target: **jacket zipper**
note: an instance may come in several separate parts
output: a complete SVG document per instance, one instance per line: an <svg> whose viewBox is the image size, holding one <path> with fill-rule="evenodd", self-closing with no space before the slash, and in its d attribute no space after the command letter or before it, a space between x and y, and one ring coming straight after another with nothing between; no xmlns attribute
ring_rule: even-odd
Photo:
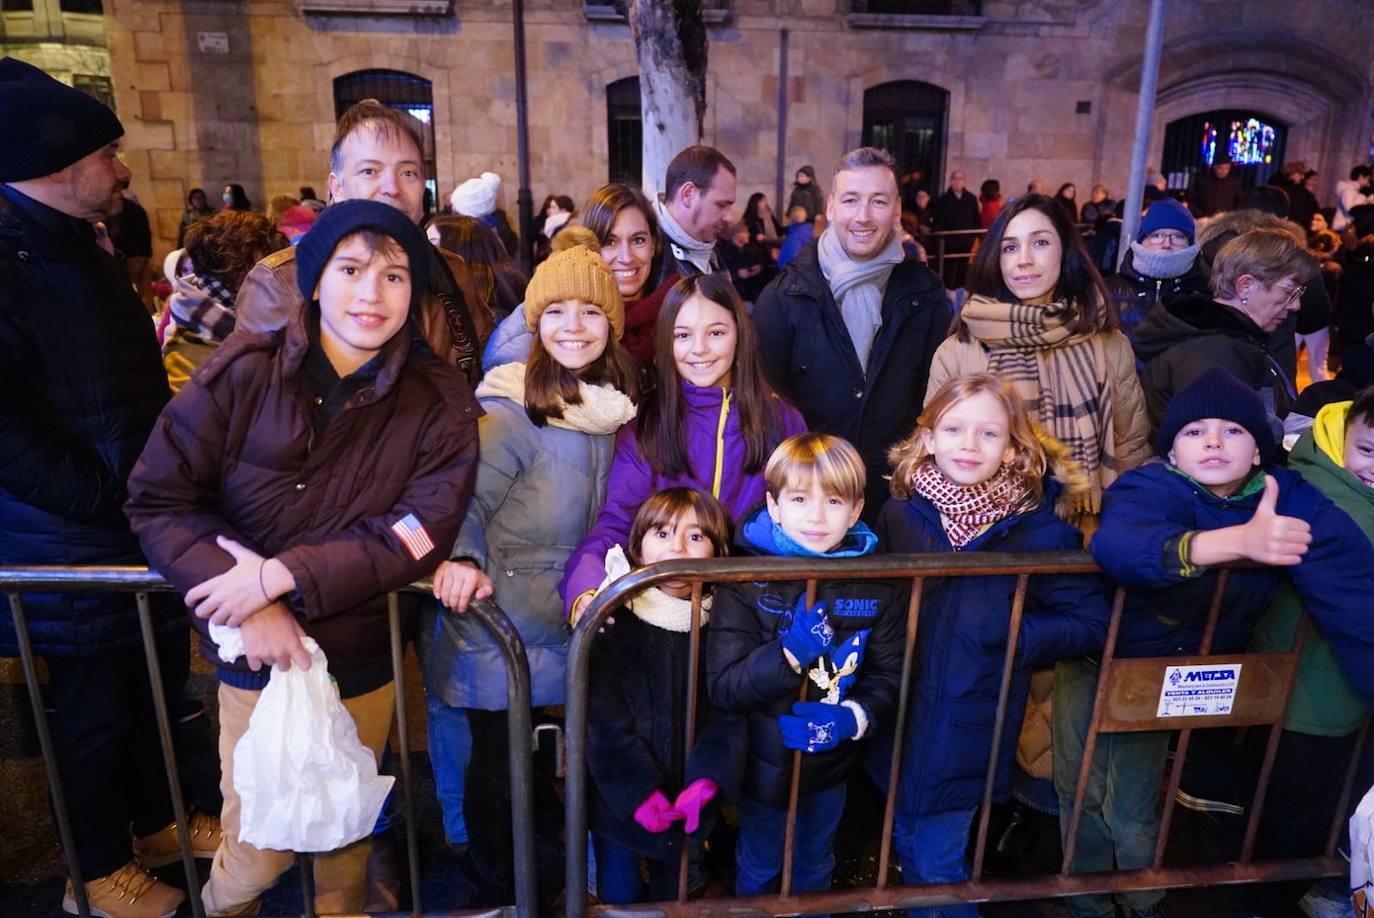
<svg viewBox="0 0 1374 918"><path fill-rule="evenodd" d="M724 440L724 435L730 404L730 392L726 389L723 394L722 404L719 417L716 439L716 456L712 487L712 496L719 499L723 473L723 465L725 445Z"/></svg>

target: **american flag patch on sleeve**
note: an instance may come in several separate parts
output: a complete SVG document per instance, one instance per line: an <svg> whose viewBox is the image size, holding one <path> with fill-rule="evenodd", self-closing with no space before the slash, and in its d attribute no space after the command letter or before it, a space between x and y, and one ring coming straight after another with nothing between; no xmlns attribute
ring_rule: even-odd
<svg viewBox="0 0 1374 918"><path fill-rule="evenodd" d="M408 514L390 527L401 541L412 559L417 561L434 550L435 546L426 530L417 519L414 514Z"/></svg>

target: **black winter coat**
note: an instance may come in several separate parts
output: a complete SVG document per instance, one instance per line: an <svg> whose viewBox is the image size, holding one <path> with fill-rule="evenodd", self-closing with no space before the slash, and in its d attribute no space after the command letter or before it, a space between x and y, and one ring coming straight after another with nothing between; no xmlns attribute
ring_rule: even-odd
<svg viewBox="0 0 1374 918"><path fill-rule="evenodd" d="M1158 428L1171 397L1213 367L1226 368L1259 392L1271 412L1280 419L1288 414L1296 394L1291 379L1265 348L1270 337L1242 313L1202 295L1181 298L1156 306L1137 328L1134 349L1138 361L1142 364L1141 382L1152 427Z"/></svg>
<svg viewBox="0 0 1374 918"><path fill-rule="evenodd" d="M649 833L634 821L634 810L657 789L671 801L694 780L707 777L719 786L713 805L735 798L742 777L746 746L745 718L741 714L709 709L704 673L698 677L696 738L684 772L684 756L690 633L670 631L645 622L624 607L615 614L617 624L593 642L587 755L592 780L590 823L592 830L658 861L677 856L684 836L679 823L665 833Z"/></svg>
<svg viewBox="0 0 1374 918"><path fill-rule="evenodd" d="M1156 304L1168 302L1181 296L1198 294L1205 295L1209 290L1209 272L1199 259L1183 274L1172 278L1155 278L1144 275L1134 267L1134 251L1128 251L1118 273L1107 279L1106 283L1117 310L1121 330L1134 345L1135 330Z"/></svg>
<svg viewBox="0 0 1374 918"><path fill-rule="evenodd" d="M844 437L857 447L865 463L868 478L864 519L875 519L887 497L888 448L911 433L922 407L930 361L947 334L951 312L941 280L923 264L909 259L894 268L882 303L882 323L873 345L865 374L830 288L820 269L816 243L811 244L760 294L753 312L763 367L771 382L805 417L809 430Z"/></svg>
<svg viewBox="0 0 1374 918"><path fill-rule="evenodd" d="M122 512L128 476L170 394L152 323L116 259L98 247L90 223L69 217L6 187L0 190L0 563L21 565L144 564L145 560ZM23 597L34 645L39 654L86 655L140 644L135 598L127 594L33 594ZM171 594L153 594L160 631L185 629L184 608ZM0 616L0 655L18 655L11 616Z"/></svg>
<svg viewBox="0 0 1374 918"><path fill-rule="evenodd" d="M749 798L777 808L787 806L793 751L784 746L778 718L791 712L805 678L788 665L781 645L782 622L805 592L804 582L734 583L717 586L706 653L707 680L714 708L748 714L748 758L742 793ZM827 789L844 781L865 740L881 731L894 715L903 658L908 587L900 581L825 580L818 586L817 601L825 604L834 632L835 648L859 632L869 631L857 679L842 699L860 703L869 718L868 731L858 742L847 740L828 751L802 755L800 792L804 794ZM806 700L819 701L825 694L808 679ZM742 553L758 553L755 547L747 543L738 546Z"/></svg>

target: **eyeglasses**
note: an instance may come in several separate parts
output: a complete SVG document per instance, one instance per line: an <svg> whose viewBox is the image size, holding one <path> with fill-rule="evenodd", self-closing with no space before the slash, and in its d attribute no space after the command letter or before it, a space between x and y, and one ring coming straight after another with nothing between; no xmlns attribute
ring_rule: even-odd
<svg viewBox="0 0 1374 918"><path fill-rule="evenodd" d="M1274 286L1287 292L1288 296L1284 299L1285 304L1291 303L1300 298L1307 290L1307 285L1299 285L1292 287L1276 282Z"/></svg>
<svg viewBox="0 0 1374 918"><path fill-rule="evenodd" d="M1146 236L1144 241L1156 244L1161 244L1168 243L1175 246L1185 246L1189 243L1189 238L1186 234L1175 231L1156 231Z"/></svg>

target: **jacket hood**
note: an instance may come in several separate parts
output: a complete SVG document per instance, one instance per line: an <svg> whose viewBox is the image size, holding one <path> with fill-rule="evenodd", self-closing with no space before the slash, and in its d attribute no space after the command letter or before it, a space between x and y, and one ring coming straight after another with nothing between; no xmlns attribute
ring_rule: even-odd
<svg viewBox="0 0 1374 918"><path fill-rule="evenodd" d="M1289 467L1333 500L1368 531L1367 521L1374 518L1374 489L1344 467L1345 425L1352 402L1330 403L1319 410L1312 428L1298 440L1290 453L1288 461ZM1357 515L1351 506L1368 508L1364 515Z"/></svg>
<svg viewBox="0 0 1374 918"><path fill-rule="evenodd" d="M1146 362L1177 344L1206 335L1217 334L1253 343L1263 348L1268 338L1261 329L1239 311L1216 302L1206 295L1181 296L1165 304L1156 305L1136 329L1134 347L1138 359Z"/></svg>
<svg viewBox="0 0 1374 918"><path fill-rule="evenodd" d="M1327 404L1319 410L1314 420L1312 430L1315 446L1328 458L1338 466L1343 466L1344 458L1346 420L1353 402L1346 401Z"/></svg>
<svg viewBox="0 0 1374 918"><path fill-rule="evenodd" d="M750 554L764 554L785 557L849 558L872 554L877 548L878 540L876 535L864 522L859 522L847 532L840 545L826 553L815 553L793 543L775 526L765 504L750 512L740 528L737 544Z"/></svg>

